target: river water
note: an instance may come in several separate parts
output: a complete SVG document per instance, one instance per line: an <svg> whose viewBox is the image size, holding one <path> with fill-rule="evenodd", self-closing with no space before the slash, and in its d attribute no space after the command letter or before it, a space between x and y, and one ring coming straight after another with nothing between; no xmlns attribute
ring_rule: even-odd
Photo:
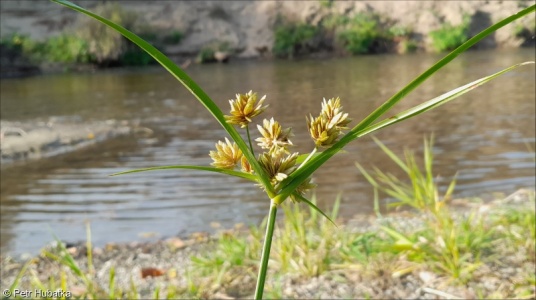
<svg viewBox="0 0 536 300"><path fill-rule="evenodd" d="M217 140L225 137L224 131L195 99L163 69L157 67L148 69L113 70L82 74L63 74L1 81L1 119L34 122L47 120L51 117L79 120L130 120L155 131L152 136L135 135L123 137L75 152L21 164L1 167L1 253L35 253L56 235L62 240L74 242L85 239L87 220L90 224L94 244L161 238L212 230L211 223L215 222L227 227L237 223L258 224L267 211L269 203L260 189L245 181L217 174L188 171L163 171L108 177L112 173L137 168L177 164L210 165L209 153ZM446 185L458 171L456 197L469 197L512 192L521 187L535 188L535 104L534 65L520 68L433 111L385 129L375 135L396 153L402 154L405 146L421 156L423 138L434 133L435 172L441 185ZM322 98L341 97L344 108L356 123L440 57L431 53L401 56L381 55L319 60L233 62L227 65L193 65L187 71L227 113L228 102L237 92L244 93L251 89L267 97L268 108L263 117L274 117L286 127L293 127L295 150L301 153L311 150L313 145L307 134L305 115L318 114ZM369 169L374 166L397 175L402 174L370 138L366 137L350 144L346 151L324 165L315 175L316 193L320 208L329 208L340 192L342 196L341 212L344 217L371 213L373 190L353 164L359 162ZM517 63L535 59L533 48L511 51L483 51L465 53L402 101L392 111L401 111L471 81Z"/></svg>

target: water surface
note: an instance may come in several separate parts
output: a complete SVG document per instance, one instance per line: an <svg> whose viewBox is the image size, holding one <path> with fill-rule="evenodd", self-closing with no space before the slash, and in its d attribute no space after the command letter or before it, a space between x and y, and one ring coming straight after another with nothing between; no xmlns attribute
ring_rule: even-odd
<svg viewBox="0 0 536 300"><path fill-rule="evenodd" d="M91 222L93 241L97 244L181 235L211 229L210 222L217 222L227 227L239 222L258 223L268 208L269 202L258 188L245 181L216 174L188 171L164 171L135 174L109 178L109 174L129 169L172 164L211 164L208 154L217 140L225 137L224 132L199 103L167 73L159 68L116 70L84 74L67 74L1 81L1 119L33 122L49 120L51 116L84 120L129 120L154 130L154 136L135 135L121 138L76 152L28 163L1 167L1 253L35 252L52 239L51 231L67 242L85 240L85 221ZM520 187L535 187L534 147L535 143L535 78L534 65L519 69L442 107L411 120L383 130L375 135L400 155L406 146L421 156L423 137L435 133L435 171L444 185L458 172L457 196L477 196L513 192ZM341 97L344 108L356 123L438 59L440 55L417 54L408 56L379 55L327 60L233 62L227 65L193 66L186 71L227 111L228 101L237 92L245 93L251 89L267 97L268 108L263 117L275 117L285 126L293 127L295 151L308 152L314 146L307 134L305 115L319 113L321 98ZM389 161L370 138L366 137L349 145L347 151L325 164L315 175L319 207L329 208L338 194L342 192L341 211L345 217L371 212L373 190L353 164L357 161L369 168L374 166L397 175L401 175L395 164ZM428 81L392 110L398 112L439 95L449 90L517 63L535 59L533 48L513 51L487 51L465 53Z"/></svg>

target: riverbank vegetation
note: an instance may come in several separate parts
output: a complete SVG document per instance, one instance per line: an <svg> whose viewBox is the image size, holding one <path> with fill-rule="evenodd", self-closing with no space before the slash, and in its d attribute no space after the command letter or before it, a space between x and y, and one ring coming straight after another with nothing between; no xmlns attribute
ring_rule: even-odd
<svg viewBox="0 0 536 300"><path fill-rule="evenodd" d="M427 39L420 34L415 33L415 29L391 19L385 15L370 11L347 13L335 9L332 1L321 1L320 17L314 21L303 21L278 14L273 29L273 44L257 49L262 57L272 55L278 58L293 58L302 56L327 55L354 55L376 53L405 53L424 50L447 51L454 49L473 35L469 30L473 21L469 15L459 24L451 24L445 20L440 28L429 32L431 38ZM89 19L80 19L66 31L45 40L35 40L24 34L16 33L3 37L0 43L3 53L7 51L9 56L21 56L24 62L40 65L45 70L55 70L60 69L73 70L81 67L142 66L156 62L151 57L119 34L108 29L102 24ZM157 48L164 50L180 45L188 34L178 29L160 29L145 19L141 13L130 9L117 3L104 3L93 7L97 13L138 34ZM220 61L225 61L240 51L237 45L232 45L226 40L212 40L201 46L190 59L201 63ZM524 45L530 45L534 31L534 26L518 23L512 31L512 36L525 40Z"/></svg>
<svg viewBox="0 0 536 300"><path fill-rule="evenodd" d="M338 215L337 204L329 215L338 222L336 227L312 209L306 211L291 202L284 206L284 223L278 223L269 274L272 279L266 285L266 298L428 298L432 297L463 298L506 298L527 299L535 297L535 233L534 190L521 190L513 194L487 203L477 198L449 201L441 206L442 217L437 217L428 210L412 209L399 212L384 213L376 218L363 216L344 222ZM101 299L252 298L265 223L245 229L241 226L222 231L212 236L194 234L188 239L173 238L159 242L128 245L109 244L103 248L93 247L88 230L88 243L67 247L60 243L43 250L39 256L31 259L24 264L9 258L2 258L2 288L51 291L61 290L73 293L73 297Z"/></svg>
<svg viewBox="0 0 536 300"><path fill-rule="evenodd" d="M8 51L34 64L60 64L67 67L77 64L91 64L99 67L120 66L142 66L155 63L151 56L117 32L110 30L103 24L86 18L79 20L73 29L67 31L60 35L51 37L45 40L40 41L32 39L26 35L15 33L2 39L0 45ZM117 3L106 3L95 6L95 12L132 31L136 32L145 39L157 47L179 44L183 37L183 32L175 30L162 34L142 20L139 13L130 10Z"/></svg>
<svg viewBox="0 0 536 300"><path fill-rule="evenodd" d="M462 24L457 25L453 25L446 23L440 28L431 32L430 34L434 48L439 52L446 51L450 51L456 48L462 44L469 39L469 29L470 21L468 16L465 16Z"/></svg>

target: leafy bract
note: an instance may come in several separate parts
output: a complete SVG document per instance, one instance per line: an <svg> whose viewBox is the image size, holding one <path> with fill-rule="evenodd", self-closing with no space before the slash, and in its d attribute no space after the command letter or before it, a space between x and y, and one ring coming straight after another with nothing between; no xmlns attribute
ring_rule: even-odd
<svg viewBox="0 0 536 300"><path fill-rule="evenodd" d="M239 171L225 169L212 167L203 166L187 165L174 165L170 166L165 166L153 167L138 169L131 170L120 172L110 175L111 176L115 176L133 173L137 173L141 172L162 170L181 169L189 169L196 170L213 172L225 174L246 179L252 181L257 181L257 177L251 174Z"/></svg>

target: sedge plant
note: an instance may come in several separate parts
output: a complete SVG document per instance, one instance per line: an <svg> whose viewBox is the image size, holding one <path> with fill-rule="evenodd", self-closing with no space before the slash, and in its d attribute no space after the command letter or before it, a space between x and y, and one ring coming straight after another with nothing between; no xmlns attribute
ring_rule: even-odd
<svg viewBox="0 0 536 300"><path fill-rule="evenodd" d="M263 189L269 201L269 213L255 293L255 299L262 299L278 207L289 198L295 202L304 202L327 218L330 218L307 199L305 193L313 188L311 177L316 170L351 142L368 134L413 117L444 104L497 77L516 68L533 62L520 63L493 74L474 81L402 112L379 121L391 108L432 75L483 38L504 26L535 11L536 5L531 6L487 28L457 48L412 81L352 128L348 126L351 121L347 114L343 112L340 98L334 98L322 101L322 108L319 116L307 118L307 125L314 143L312 151L308 154L302 154L292 151L291 132L272 119L265 119L258 127L261 137L255 140L263 151L256 156L250 132L253 121L266 109L263 96L257 103L257 94L252 92L237 95L236 99L230 100L231 112L226 116L205 91L171 60L148 42L121 26L107 19L66 0L51 0L95 19L117 31L148 53L191 92L225 130L230 138L216 143L216 150L209 153L213 160L212 166L179 165L149 168L127 171L115 175L146 171L188 169L220 173L241 178L252 182ZM238 126L246 132L247 140L242 137L235 126Z"/></svg>

